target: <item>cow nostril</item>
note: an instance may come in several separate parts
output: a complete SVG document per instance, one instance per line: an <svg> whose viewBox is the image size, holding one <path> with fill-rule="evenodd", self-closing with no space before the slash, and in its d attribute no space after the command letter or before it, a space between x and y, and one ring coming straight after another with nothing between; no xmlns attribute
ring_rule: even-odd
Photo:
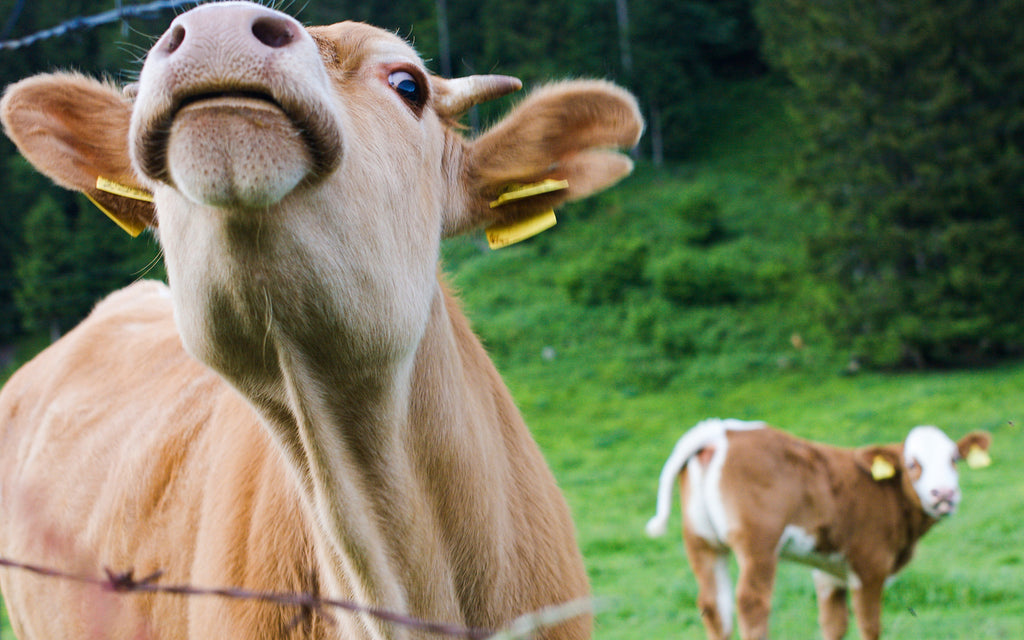
<svg viewBox="0 0 1024 640"><path fill-rule="evenodd" d="M289 21L275 17L261 17L254 22L252 28L253 35L262 43L271 48L281 48L290 44L295 38L297 34L294 25Z"/></svg>
<svg viewBox="0 0 1024 640"><path fill-rule="evenodd" d="M167 53L174 53L180 46L184 40L186 35L185 28L179 24L176 24L170 29L166 46Z"/></svg>

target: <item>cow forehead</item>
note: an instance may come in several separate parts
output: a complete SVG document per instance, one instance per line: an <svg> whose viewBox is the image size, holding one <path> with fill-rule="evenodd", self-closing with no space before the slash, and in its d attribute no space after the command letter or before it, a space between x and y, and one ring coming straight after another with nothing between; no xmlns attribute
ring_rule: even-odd
<svg viewBox="0 0 1024 640"><path fill-rule="evenodd" d="M307 30L316 42L328 64L334 63L346 70L357 69L375 60L389 60L402 61L422 68L422 63L418 54L408 42L394 34L364 23L346 21L331 25L308 27Z"/></svg>
<svg viewBox="0 0 1024 640"><path fill-rule="evenodd" d="M936 427L932 426L919 426L911 430L904 443L904 459L909 462L915 460L923 466L931 464L948 464L957 451L957 445L946 434Z"/></svg>

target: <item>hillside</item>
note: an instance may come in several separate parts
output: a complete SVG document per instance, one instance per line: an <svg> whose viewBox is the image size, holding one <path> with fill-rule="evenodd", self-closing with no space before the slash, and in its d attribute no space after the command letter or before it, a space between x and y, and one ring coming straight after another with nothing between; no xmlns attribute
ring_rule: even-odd
<svg viewBox="0 0 1024 640"><path fill-rule="evenodd" d="M547 355L549 368L571 363L571 375L596 379L626 394L664 388L693 374L739 375L797 367L833 366L840 359L807 306L810 288L803 277L804 237L820 223L820 216L796 200L786 171L792 161L794 138L783 105L786 88L766 79L732 85L704 103L721 106L704 114L689 163L659 169L641 163L633 175L608 192L558 211L560 225L526 242L496 252L488 251L480 237L458 238L445 244L444 263L483 339L500 365L527 365Z"/></svg>

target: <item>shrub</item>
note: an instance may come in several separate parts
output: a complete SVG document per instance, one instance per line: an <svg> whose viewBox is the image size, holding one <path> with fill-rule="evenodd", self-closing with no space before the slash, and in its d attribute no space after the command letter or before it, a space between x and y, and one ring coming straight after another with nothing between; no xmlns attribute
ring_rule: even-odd
<svg viewBox="0 0 1024 640"><path fill-rule="evenodd" d="M561 281L569 297L573 302L587 306L597 306L624 302L628 291L647 286L647 279L645 274L648 255L648 246L646 240L639 238L630 238L623 240L611 240L606 245L595 248L591 253L572 265L562 274Z"/></svg>

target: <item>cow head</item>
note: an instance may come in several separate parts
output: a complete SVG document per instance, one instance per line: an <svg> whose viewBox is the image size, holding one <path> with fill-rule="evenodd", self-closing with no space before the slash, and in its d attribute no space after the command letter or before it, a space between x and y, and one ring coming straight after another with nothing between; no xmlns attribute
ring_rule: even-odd
<svg viewBox="0 0 1024 640"><path fill-rule="evenodd" d="M614 150L634 146L643 126L635 100L628 93L601 80L555 83L532 93L505 119L476 139L466 140L453 123L472 105L519 89L519 81L503 76L477 76L452 80L431 76L414 50L396 35L357 22L307 28L273 9L246 2L204 4L177 17L149 52L137 84L125 90L74 74L42 75L9 87L1 105L5 130L29 161L59 184L85 193L127 228L156 227L165 256L180 327L189 350L224 373L252 376L251 355L267 337L267 317L287 325L287 335L314 346L327 334L348 336L347 347L358 350L372 344L375 359L414 350L437 289L436 268L440 238L498 222L511 223L609 186L632 170L630 160ZM569 186L495 208L490 205L508 186L547 180L567 181ZM98 177L153 195L154 203L97 189Z"/></svg>
<svg viewBox="0 0 1024 640"><path fill-rule="evenodd" d="M935 426L918 426L911 430L901 445L865 447L857 451L858 464L877 481L902 481L920 503L923 510L930 518L939 519L954 513L961 499L958 474L956 466L959 461L966 460L971 467L987 465L987 453L991 440L990 434L975 431L955 442Z"/></svg>

